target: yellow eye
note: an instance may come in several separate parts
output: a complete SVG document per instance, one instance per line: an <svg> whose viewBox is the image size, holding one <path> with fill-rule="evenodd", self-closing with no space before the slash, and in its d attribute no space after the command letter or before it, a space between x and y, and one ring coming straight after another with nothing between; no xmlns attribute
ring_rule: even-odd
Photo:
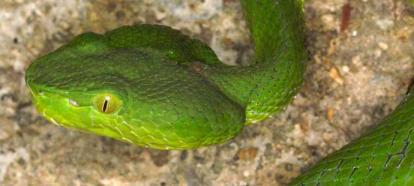
<svg viewBox="0 0 414 186"><path fill-rule="evenodd" d="M109 114L115 112L120 109L121 103L121 102L117 97L110 94L103 94L95 97L94 101L94 105L96 109L100 112Z"/></svg>

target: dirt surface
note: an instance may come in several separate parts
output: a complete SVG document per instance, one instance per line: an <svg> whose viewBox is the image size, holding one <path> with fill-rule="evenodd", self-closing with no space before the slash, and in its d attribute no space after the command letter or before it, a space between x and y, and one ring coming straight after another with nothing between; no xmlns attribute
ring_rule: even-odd
<svg viewBox="0 0 414 186"><path fill-rule="evenodd" d="M0 4L0 185L195 185L285 185L293 178L322 158L358 137L371 128L401 101L413 76L414 11L401 1L395 0L351 0L349 16L341 16L347 13L346 0L306 0L307 43L310 55L304 86L293 102L281 113L263 123L247 127L237 138L226 144L186 151L162 151L145 149L106 138L77 132L50 124L35 111L24 83L24 69L36 58L49 52L67 42L76 35L86 31L103 32L125 24L152 23L169 25L206 42L215 50L223 61L234 64L247 62L245 55L251 47L238 2L233 0L176 1L160 0L133 0L71 1L45 0L40 1L20 0L2 0Z"/></svg>

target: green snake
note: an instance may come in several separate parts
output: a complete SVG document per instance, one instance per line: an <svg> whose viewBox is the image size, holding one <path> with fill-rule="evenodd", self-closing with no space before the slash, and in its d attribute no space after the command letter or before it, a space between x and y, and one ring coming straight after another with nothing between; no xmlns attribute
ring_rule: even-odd
<svg viewBox="0 0 414 186"><path fill-rule="evenodd" d="M62 47L34 61L26 71L26 83L30 88L35 107L49 122L69 128L113 138L140 146L159 149L189 149L214 144L223 143L233 138L247 125L258 122L267 118L283 108L297 92L302 82L307 59L307 54L304 44L303 0L241 0L242 9L250 30L255 54L249 66L225 66L205 43L182 34L178 31L166 26L147 24L121 27L103 34L87 33L81 34ZM411 134L414 123L414 92L372 132L326 158L314 167L293 181L292 185L313 185L352 184L357 185L367 183L406 185L414 184L414 178L411 160L414 160Z"/></svg>

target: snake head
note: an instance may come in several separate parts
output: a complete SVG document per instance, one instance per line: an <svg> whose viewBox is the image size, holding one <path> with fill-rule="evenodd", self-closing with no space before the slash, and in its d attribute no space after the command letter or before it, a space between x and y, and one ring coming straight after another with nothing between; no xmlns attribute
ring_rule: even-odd
<svg viewBox="0 0 414 186"><path fill-rule="evenodd" d="M244 108L227 97L200 75L173 61L155 49L150 47L132 48L111 46L105 36L91 33L87 33L79 36L69 43L53 52L34 61L26 71L26 82L30 88L34 104L39 112L47 119L53 123L66 127L113 138L141 146L162 149L185 149L224 142L233 137L242 129L245 121Z"/></svg>

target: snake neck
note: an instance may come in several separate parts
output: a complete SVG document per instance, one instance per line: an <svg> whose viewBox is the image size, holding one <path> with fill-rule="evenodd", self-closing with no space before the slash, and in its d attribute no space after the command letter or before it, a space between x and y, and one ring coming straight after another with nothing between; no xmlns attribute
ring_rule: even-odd
<svg viewBox="0 0 414 186"><path fill-rule="evenodd" d="M303 73L305 69L305 62L307 58L307 53L304 47L303 8L302 1L298 0L290 1L283 1L265 0L258 3L254 0L241 0L243 10L251 32L255 49L255 55L251 61L252 66L244 67L235 67L216 65L206 69L205 75L209 81L216 85L224 93L240 104L246 107L246 115L248 124L260 121L268 117L282 108L295 95L303 80Z"/></svg>

